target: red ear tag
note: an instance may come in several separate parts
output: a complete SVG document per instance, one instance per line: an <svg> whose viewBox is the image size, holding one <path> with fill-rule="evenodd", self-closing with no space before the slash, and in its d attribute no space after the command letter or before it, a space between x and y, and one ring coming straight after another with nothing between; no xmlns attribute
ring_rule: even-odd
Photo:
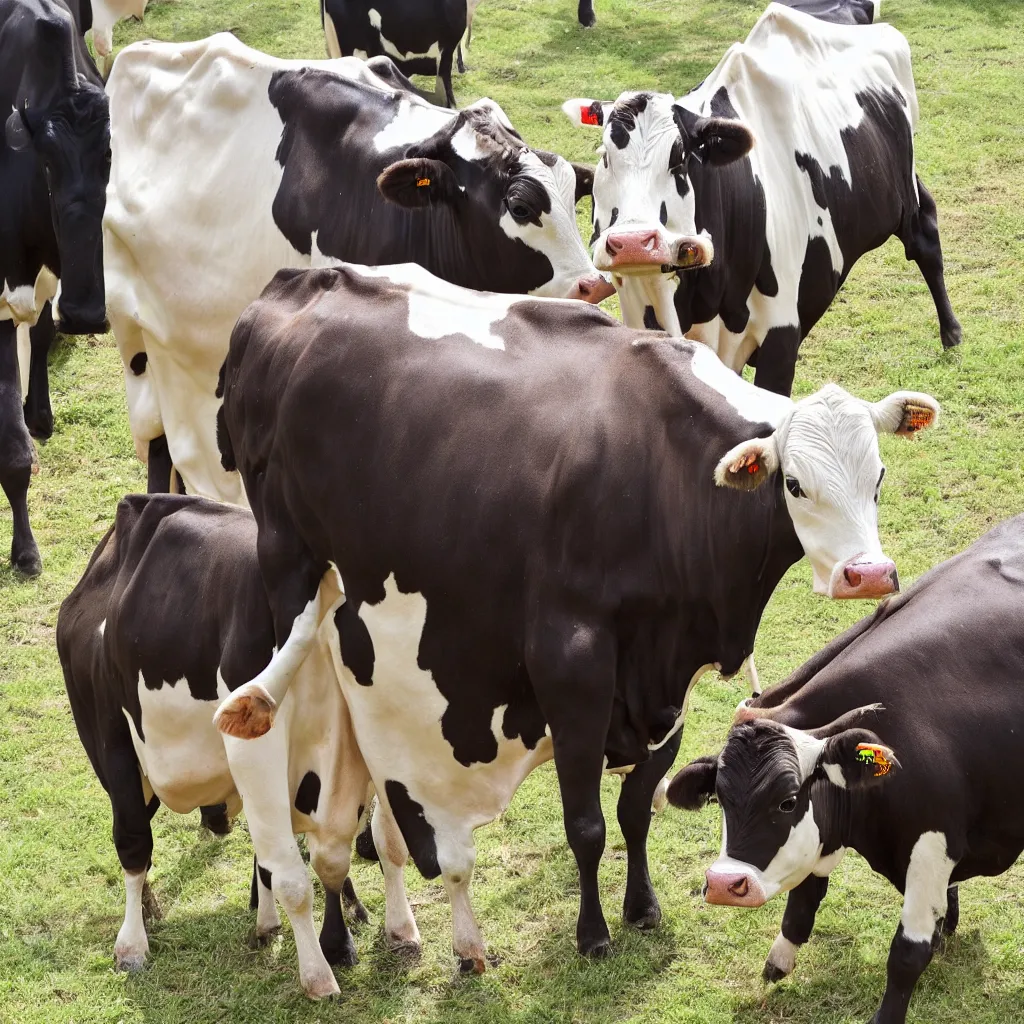
<svg viewBox="0 0 1024 1024"><path fill-rule="evenodd" d="M582 124L589 125L600 126L602 122L600 108L595 105L587 108L581 108L580 113L580 119Z"/></svg>
<svg viewBox="0 0 1024 1024"><path fill-rule="evenodd" d="M755 462L750 464L747 468L749 474L753 475L759 472L760 467L758 463Z"/></svg>
<svg viewBox="0 0 1024 1024"><path fill-rule="evenodd" d="M416 181L416 187L429 187L431 183L431 178L421 178Z"/></svg>

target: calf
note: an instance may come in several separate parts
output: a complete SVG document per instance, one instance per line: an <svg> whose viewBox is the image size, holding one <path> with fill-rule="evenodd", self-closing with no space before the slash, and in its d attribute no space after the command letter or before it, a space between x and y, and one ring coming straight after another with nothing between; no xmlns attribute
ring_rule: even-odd
<svg viewBox="0 0 1024 1024"><path fill-rule="evenodd" d="M108 83L113 123L113 161L104 235L107 280L113 329L123 360L131 427L140 459L164 455L150 481L167 490L172 461L189 492L244 503L239 477L221 470L215 435L215 385L234 322L280 267L316 265L333 256L376 265L414 260L445 279L473 288L600 300L614 291L593 267L578 232L573 203L590 188L591 174L557 156L528 148L497 105L486 99L456 114L410 95L385 57L368 65L353 58L327 62L284 61L260 54L226 34L188 44L140 43L121 51ZM390 70L387 82L378 73L383 63Z"/></svg>
<svg viewBox="0 0 1024 1024"><path fill-rule="evenodd" d="M907 258L917 262L935 302L943 347L958 345L962 334L946 292L935 202L915 172L913 134L919 111L907 40L891 25L835 25L773 2L742 43L734 44L703 82L680 100L660 93L623 93L616 102L571 99L562 106L572 122L604 128L594 185L594 250L596 267L613 275L627 325L660 328L706 342L735 371L756 364L756 384L785 395L791 391L799 345L829 306L858 258L894 235L903 242Z"/></svg>
<svg viewBox="0 0 1024 1024"><path fill-rule="evenodd" d="M29 433L46 438L52 433L46 359L55 332L50 307L61 281L60 318L63 333L90 333L106 330L100 242L100 230L109 162L108 113L101 82L67 6L60 0L0 0L0 106L6 123L0 145L0 484L12 506L14 525L11 560L16 569L29 576L41 572L41 558L29 524L27 494L34 456Z"/></svg>
<svg viewBox="0 0 1024 1024"><path fill-rule="evenodd" d="M355 951L338 899L347 880L351 845L367 797L368 773L353 737L348 709L337 683L326 633L297 668L294 700L282 709L282 726L254 744L222 737L211 722L218 701L268 663L274 648L273 627L256 559L256 526L249 511L180 495L132 495L119 504L114 525L100 543L79 583L60 607L56 640L70 702L82 743L112 805L114 843L125 875L126 915L114 946L117 969L140 970L149 951L143 913L152 899L146 880L154 852L150 820L162 802L179 814L224 801L233 815L243 804L258 863L257 938L263 941L280 925L273 897L283 905L293 928L303 989L314 998L339 992L330 965L355 963ZM327 890L327 910L319 944L314 930L310 881L293 835L307 834L312 865ZM326 621L340 596L333 572L325 582L321 617ZM292 715L313 702L318 716Z"/></svg>
<svg viewBox="0 0 1024 1024"><path fill-rule="evenodd" d="M647 870L646 841L655 791L674 759L691 686L712 666L731 676L751 654L761 613L783 573L806 552L813 566L815 589L832 597L879 597L897 588L895 565L883 554L875 514L882 472L877 433L911 433L936 419L934 399L903 391L869 404L831 385L798 403L755 388L727 370L707 347L636 332L584 303L489 295L458 289L411 265L375 269L341 264L337 269L281 272L237 323L224 369L219 435L226 467L240 469L259 524L261 570L270 597L280 652L265 676L236 691L217 714L220 729L249 737L269 728L288 673L273 666L299 655L325 566L337 565L347 598L333 619L340 636L337 667L377 792L422 873L443 878L453 905L456 951L479 970L484 964L483 942L469 903L474 829L501 814L525 775L552 756L556 761L568 839L580 868L579 950L601 956L610 942L596 884L605 833L599 795L602 767L627 769L617 812L629 852L624 917L637 927L654 927L661 915Z"/></svg>
<svg viewBox="0 0 1024 1024"><path fill-rule="evenodd" d="M915 984L930 961L942 932L952 933L958 918L957 883L976 876L1003 873L1024 850L1024 813L1014 795L1016 783L1024 782L1024 749L1020 741L1024 707L1024 521L1020 515L993 529L968 549L931 570L909 589L837 638L787 680L740 710L722 753L694 761L675 776L667 792L671 803L694 810L715 794L722 808L723 836L721 856L707 872L706 901L717 904L756 907L782 891L789 893L781 930L768 956L764 977L773 982L793 972L797 950L809 937L831 873L847 849L854 849L904 894L902 917L889 952L885 993L872 1024L903 1024Z"/></svg>

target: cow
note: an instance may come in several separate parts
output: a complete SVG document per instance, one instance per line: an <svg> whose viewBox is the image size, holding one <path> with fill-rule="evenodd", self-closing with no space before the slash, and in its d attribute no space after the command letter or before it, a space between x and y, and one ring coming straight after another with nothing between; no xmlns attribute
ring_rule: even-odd
<svg viewBox="0 0 1024 1024"><path fill-rule="evenodd" d="M339 897L344 890L358 917L366 917L347 878L351 846L367 798L368 772L352 734L350 717L327 648L336 634L330 629L298 668L290 707L282 709L282 727L254 744L222 737L211 722L222 697L269 663L274 646L273 626L256 559L256 526L250 511L187 495L129 495L118 504L114 524L98 546L77 586L60 607L56 633L57 647L76 726L95 773L111 799L114 844L124 872L127 911L114 948L118 970L141 970L149 950L143 914L156 905L146 879L153 856L152 818L161 802L179 814L225 801L232 816L243 804L256 853L257 941L264 942L280 927L274 897L284 908L294 932L302 988L314 999L339 992L330 966L357 962ZM313 867L328 893L320 943L314 931L310 880L293 835L306 833ZM330 619L331 601L340 595L332 572L325 582L323 616ZM311 702L319 709L316 717L292 716Z"/></svg>
<svg viewBox="0 0 1024 1024"><path fill-rule="evenodd" d="M112 34L113 26L119 21L130 18L142 21L149 0L82 0L83 5L91 10L92 41L104 77L109 75L113 61L113 41Z"/></svg>
<svg viewBox="0 0 1024 1024"><path fill-rule="evenodd" d="M935 421L939 405L929 396L902 391L870 404L831 384L799 402L758 389L726 369L706 346L633 330L582 302L468 293L413 265L379 268L344 266L280 273L238 321L222 373L218 436L225 468L240 470L259 528L259 561L273 611L279 654L261 677L234 691L217 712L218 729L241 738L264 733L287 686L287 663L307 645L319 582L328 564L338 568L346 598L336 613L338 672L376 791L423 875L442 878L452 902L456 953L479 971L484 966L484 944L469 902L474 828L499 815L532 767L555 757L567 835L581 874L578 950L600 957L610 946L596 881L605 836L599 794L602 768L626 770L618 812L629 856L624 918L638 927L653 927L661 916L647 870L646 841L653 798L675 755L691 685L710 667L732 676L751 654L761 613L780 578L805 553L812 564L815 590L834 598L877 598L898 589L896 567L882 552L875 511L883 472L876 433L912 434Z"/></svg>
<svg viewBox="0 0 1024 1024"><path fill-rule="evenodd" d="M613 103L588 99L568 100L562 108L574 123L599 127L604 133L593 189L593 242L596 267L614 276L626 324L659 328L705 342L736 372L754 363L756 384L784 395L791 393L799 344L830 305L857 259L895 234L921 270L937 309L943 348L959 345L962 333L946 292L935 202L915 172L913 134L919 113L907 40L891 25L835 25L773 2L744 41L733 45L705 81L679 100L665 93L627 92Z"/></svg>
<svg viewBox="0 0 1024 1024"><path fill-rule="evenodd" d="M549 153L528 148L497 105L485 99L456 114L427 103L400 87L404 80L386 59L298 62L267 57L224 34L190 44L138 43L121 51L108 82L113 124L113 164L103 233L111 325L123 360L131 428L140 460L151 461L150 487L168 488L172 460L188 492L234 502L246 501L238 476L222 472L216 443L214 390L234 321L281 267L314 265L331 256L375 264L414 260L440 276L466 287L602 300L614 290L594 269L576 226L574 202L590 189L591 173ZM391 80L377 74L384 63ZM247 131L234 130L242 117Z"/></svg>
<svg viewBox="0 0 1024 1024"><path fill-rule="evenodd" d="M452 83L453 60L457 57L460 72L465 70L460 43L471 21L476 2L464 0L320 0L320 10L328 57L353 56L364 59L379 56L388 56L403 74L436 75L436 92L451 108L456 106Z"/></svg>
<svg viewBox="0 0 1024 1024"><path fill-rule="evenodd" d="M1024 708L1024 515L1003 522L961 553L936 566L912 586L827 645L785 681L740 709L721 754L697 759L677 773L667 792L672 804L693 810L715 794L723 811L721 856L707 872L706 900L713 904L758 907L780 892L789 893L781 928L766 961L764 976L774 982L793 972L798 948L808 940L831 873L849 848L859 853L904 895L901 919L890 948L885 993L872 1024L904 1024L910 998L942 935L954 932L959 915L958 883L978 875L996 875L1008 869L1024 849L1024 823L1013 785L1024 778L1024 754L1019 737Z"/></svg>
<svg viewBox="0 0 1024 1024"><path fill-rule="evenodd" d="M0 484L12 507L14 527L10 562L20 573L31 576L41 572L41 558L28 519L27 492L35 456L30 435L47 438L53 430L46 360L55 333L51 308L60 278L59 317L64 334L89 334L106 329L100 236L109 157L108 113L102 86L70 12L61 0L0 0L0 107L4 112L4 137L0 144Z"/></svg>

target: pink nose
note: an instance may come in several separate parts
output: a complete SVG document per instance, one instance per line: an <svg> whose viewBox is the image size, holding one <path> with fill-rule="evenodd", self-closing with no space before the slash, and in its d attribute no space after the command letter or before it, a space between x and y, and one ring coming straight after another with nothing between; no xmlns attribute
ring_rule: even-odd
<svg viewBox="0 0 1024 1024"><path fill-rule="evenodd" d="M570 291L568 298L581 300L590 303L597 303L615 293L614 286L600 275L595 273L580 278Z"/></svg>
<svg viewBox="0 0 1024 1024"><path fill-rule="evenodd" d="M900 591L896 565L890 560L884 559L879 561L853 561L845 566L837 584L833 598L851 598L878 599Z"/></svg>
<svg viewBox="0 0 1024 1024"><path fill-rule="evenodd" d="M759 907L767 903L767 897L759 880L753 874L732 872L720 872L711 867L706 873L705 900L708 904L743 907Z"/></svg>
<svg viewBox="0 0 1024 1024"><path fill-rule="evenodd" d="M605 241L605 251L611 259L611 267L655 265L660 266L674 263L668 247L658 231L654 230L623 232L608 235Z"/></svg>

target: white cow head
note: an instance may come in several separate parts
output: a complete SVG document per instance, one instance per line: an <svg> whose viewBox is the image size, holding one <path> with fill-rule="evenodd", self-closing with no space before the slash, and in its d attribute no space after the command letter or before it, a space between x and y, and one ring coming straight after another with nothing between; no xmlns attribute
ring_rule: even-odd
<svg viewBox="0 0 1024 1024"><path fill-rule="evenodd" d="M743 489L756 489L779 472L783 475L785 500L797 535L813 569L814 591L835 598L880 598L900 589L895 565L883 552L878 534L877 505L885 469L880 459L877 435L886 432L908 437L936 423L940 406L930 395L900 390L873 404L855 397L831 383L819 391L795 403L769 436L745 440L726 453L716 467L715 480L719 485ZM709 361L698 345L697 358Z"/></svg>
<svg viewBox="0 0 1024 1024"><path fill-rule="evenodd" d="M694 160L721 166L743 157L754 143L750 131L738 120L697 115L677 104L671 94L623 93L615 103L584 98L567 100L562 109L573 123L604 128L593 188L594 220L594 263L599 270L613 273L617 286L621 278L707 266L715 258L712 238L697 230L694 192L689 174Z"/></svg>

